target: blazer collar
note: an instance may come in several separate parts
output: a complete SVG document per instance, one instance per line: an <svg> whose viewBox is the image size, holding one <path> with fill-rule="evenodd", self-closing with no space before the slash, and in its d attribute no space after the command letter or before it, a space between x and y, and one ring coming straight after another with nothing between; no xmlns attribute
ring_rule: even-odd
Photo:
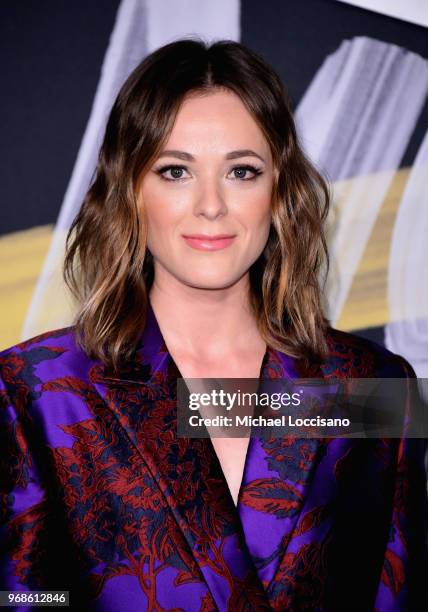
<svg viewBox="0 0 428 612"><path fill-rule="evenodd" d="M90 378L106 406L115 416L130 443L135 446L141 459L156 480L185 539L209 587L219 610L233 609L233 603L260 610L270 610L266 590L274 575L267 576L263 567L257 567L257 538L250 528L251 512L245 511L259 494L251 488L249 464L265 466L269 458L266 450L262 450L255 437L250 441L237 508L231 496L220 464L210 439L178 438L176 414L176 380L181 374L168 350L152 308L149 303L146 325L138 343L134 362L119 375L110 375L101 364L96 362L90 373ZM304 491L318 449L318 440L313 440L310 456L305 456L306 463L303 469L300 454L287 452L289 459L289 487L296 490L287 523L278 521L277 525L282 537L273 568L276 576L286 558L286 547L303 505ZM299 361L269 347L263 358L261 379L300 377L308 374ZM284 490L277 473L273 472L265 492L264 507L269 509L269 494L274 500L290 493ZM323 376L320 368L311 369L310 376ZM284 439L280 443L290 451L290 440ZM226 602L225 579L228 583L230 596ZM299 441L291 441L292 448Z"/></svg>

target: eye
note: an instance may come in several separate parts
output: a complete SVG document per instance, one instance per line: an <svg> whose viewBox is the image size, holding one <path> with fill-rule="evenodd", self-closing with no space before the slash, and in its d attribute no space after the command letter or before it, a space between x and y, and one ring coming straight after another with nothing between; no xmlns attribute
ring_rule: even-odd
<svg viewBox="0 0 428 612"><path fill-rule="evenodd" d="M171 182L175 182L183 180L186 178L183 174L183 172L188 172L185 166L170 164L156 169L155 172L163 179ZM235 166L231 171L235 174L235 178L244 181L254 180L264 172L259 168L248 164L246 165ZM249 178L246 176L249 171L254 175ZM165 175L170 172L169 176Z"/></svg>
<svg viewBox="0 0 428 612"><path fill-rule="evenodd" d="M251 165L242 165L240 166L235 166L231 171L236 174L234 176L240 180L246 181L258 179L256 178L263 173L261 169ZM247 172L251 172L255 175L249 178L244 178Z"/></svg>
<svg viewBox="0 0 428 612"><path fill-rule="evenodd" d="M183 177L180 173L187 170L184 166L176 165L166 165L154 171L160 175L162 179L169 181L175 182L187 177ZM166 172L171 172L170 177L164 176Z"/></svg>

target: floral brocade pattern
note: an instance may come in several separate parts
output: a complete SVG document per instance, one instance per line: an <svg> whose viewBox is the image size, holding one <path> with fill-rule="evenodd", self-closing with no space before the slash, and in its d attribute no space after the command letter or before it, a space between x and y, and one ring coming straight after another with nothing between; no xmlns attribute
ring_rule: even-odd
<svg viewBox="0 0 428 612"><path fill-rule="evenodd" d="M148 322L139 342L134 363L118 377L107 372L100 362L88 358L76 345L72 327L45 333L0 353L1 388L0 393L0 510L1 590L70 590L71 609L113 611L241 611L417 610L426 595L419 572L428 563L424 541L426 497L423 463L423 439L335 439L251 438L237 506L234 505L211 440L177 437L176 393L177 368L167 350L151 307ZM262 363L262 376L269 379L293 376L356 377L415 377L407 361L369 341L329 328L330 357L326 363L311 369L269 347Z"/></svg>

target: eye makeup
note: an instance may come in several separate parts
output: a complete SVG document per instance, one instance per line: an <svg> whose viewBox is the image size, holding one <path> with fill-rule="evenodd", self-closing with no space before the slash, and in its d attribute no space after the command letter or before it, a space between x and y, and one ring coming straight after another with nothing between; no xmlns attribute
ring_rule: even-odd
<svg viewBox="0 0 428 612"><path fill-rule="evenodd" d="M164 174L169 171L179 171L183 170L187 171L186 166L175 164L170 164L159 167L153 171L160 176L164 180L171 182L175 182L184 180L188 177L183 177L167 178ZM239 171L250 172L255 176L248 178L234 177L238 180L245 182L255 180L261 175L263 174L263 170L257 167L250 164L240 164L242 165L237 165L232 168L231 172Z"/></svg>

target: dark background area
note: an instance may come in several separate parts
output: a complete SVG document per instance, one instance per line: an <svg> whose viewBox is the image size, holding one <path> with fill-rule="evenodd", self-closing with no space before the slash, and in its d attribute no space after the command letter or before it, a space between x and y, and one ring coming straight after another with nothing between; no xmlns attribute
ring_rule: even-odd
<svg viewBox="0 0 428 612"><path fill-rule="evenodd" d="M66 190L90 113L100 74L102 64L114 23L120 0L43 0L39 2L18 2L10 0L0 2L0 49L2 82L1 109L2 125L0 179L2 187L0 234L16 231L55 222Z"/></svg>

